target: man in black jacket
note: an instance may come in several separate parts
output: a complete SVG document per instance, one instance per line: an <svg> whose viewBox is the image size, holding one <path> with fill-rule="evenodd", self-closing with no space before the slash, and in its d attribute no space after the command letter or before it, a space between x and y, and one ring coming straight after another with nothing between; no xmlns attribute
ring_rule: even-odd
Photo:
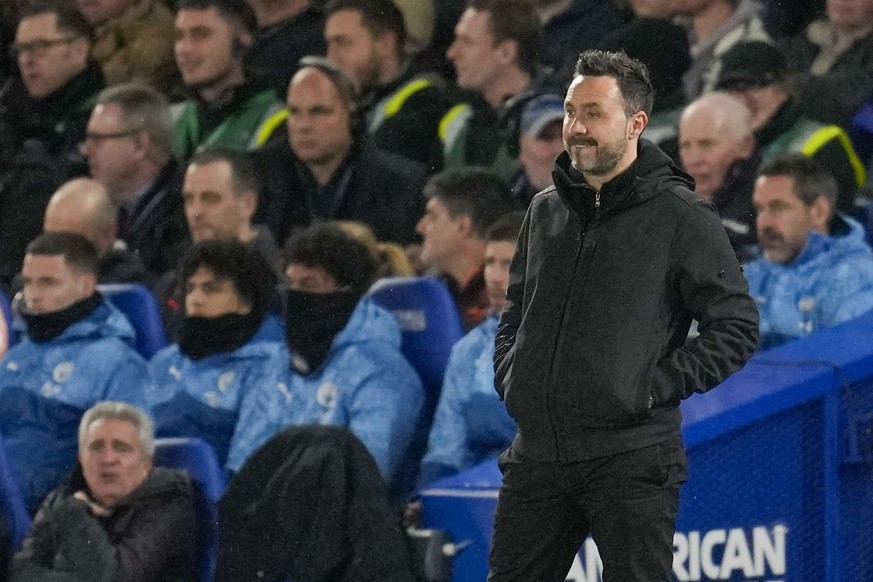
<svg viewBox="0 0 873 582"><path fill-rule="evenodd" d="M79 426L79 467L68 484L49 494L36 517L22 549L13 559L11 580L17 582L44 580L65 581L191 581L196 579L198 537L191 481L179 471L152 467L154 444L152 423L144 412L126 403L108 401L97 404L85 413Z"/></svg>
<svg viewBox="0 0 873 582"><path fill-rule="evenodd" d="M85 134L85 126L94 97L105 85L100 67L90 59L91 29L75 8L60 2L30 4L21 14L10 51L16 56L19 73L0 87L0 218L0 284L7 285L20 268L27 244L40 233L42 216L49 198L58 186L70 177L84 173L85 169L77 149Z"/></svg>
<svg viewBox="0 0 873 582"><path fill-rule="evenodd" d="M450 104L445 92L445 82L435 73L415 70L410 64L406 49L407 32L402 11L390 0L332 0L326 6L325 40L327 45L327 57L338 65L355 80L361 91L361 113L367 124L366 131L373 144L379 149L426 165L432 163L441 146L438 135L439 125ZM430 167L427 173L433 173L439 167Z"/></svg>
<svg viewBox="0 0 873 582"><path fill-rule="evenodd" d="M555 186L537 195L531 203L512 264L506 306L496 336L495 383L519 429L512 445L499 460L504 477L497 508L489 581L563 580L582 541L591 533L602 557L605 581L668 581L671 575L672 545L680 486L686 477L686 459L680 432L679 400L709 390L741 367L756 348L758 313L714 207L690 192L691 180L651 143L639 140L652 106L652 89L645 66L621 53L587 51L581 55L565 101L564 136L566 150L556 160ZM698 320L700 337L685 343L691 321Z"/></svg>
<svg viewBox="0 0 873 582"><path fill-rule="evenodd" d="M156 279L175 266L180 246L188 237L181 194L181 170L171 154L172 120L169 104L157 90L142 84L120 84L102 91L90 116L81 150L87 159L91 177L105 186L113 202L119 209L119 237L139 256L148 272Z"/></svg>
<svg viewBox="0 0 873 582"><path fill-rule="evenodd" d="M301 69L293 76L289 86L287 100L290 116L287 121L287 139L252 154L257 168L262 169L263 186L254 222L266 224L281 245L294 229L325 220L352 220L362 222L371 228L378 239L406 245L415 241L415 224L425 207L421 192L425 178L424 167L401 157L380 151L359 137L362 133L356 102L356 88L350 77L334 63L318 57L307 57L301 60Z"/></svg>

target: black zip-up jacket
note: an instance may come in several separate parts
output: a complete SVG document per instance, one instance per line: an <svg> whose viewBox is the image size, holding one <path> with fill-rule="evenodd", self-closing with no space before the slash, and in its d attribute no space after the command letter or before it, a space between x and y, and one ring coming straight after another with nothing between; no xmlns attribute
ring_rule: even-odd
<svg viewBox="0 0 873 582"><path fill-rule="evenodd" d="M144 482L116 505L107 517L96 516L81 502L73 498L74 492L88 489L78 465L70 480L47 496L36 516L21 550L13 558L10 582L82 582L192 582L196 580L200 545L194 493L190 479L180 471L163 468L154 468Z"/></svg>
<svg viewBox="0 0 873 582"><path fill-rule="evenodd" d="M681 420L678 402L696 392L705 392L742 367L757 346L758 313L714 206L691 193L692 180L652 143L642 139L637 159L629 169L603 186L598 195L571 166L566 151L557 158L553 186L534 197L524 223L510 271L507 303L498 329L495 354L496 388L519 426L512 450L523 458L538 461L577 462L633 450L661 442L678 433ZM692 319L699 321L699 338L685 342Z"/></svg>

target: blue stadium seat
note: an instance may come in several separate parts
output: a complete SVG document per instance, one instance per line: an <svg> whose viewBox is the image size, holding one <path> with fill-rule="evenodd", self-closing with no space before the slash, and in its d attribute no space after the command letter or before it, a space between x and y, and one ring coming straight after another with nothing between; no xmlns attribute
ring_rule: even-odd
<svg viewBox="0 0 873 582"><path fill-rule="evenodd" d="M854 117L850 128L849 133L854 148L865 164L870 164L873 160L873 99L869 99L858 111Z"/></svg>
<svg viewBox="0 0 873 582"><path fill-rule="evenodd" d="M4 291L0 288L0 308L7 332L7 348L11 348L18 341L19 335L13 328L14 315L9 298Z"/></svg>
<svg viewBox="0 0 873 582"><path fill-rule="evenodd" d="M167 345L167 339L156 300L148 288L140 284L104 284L97 287L101 294L126 316L136 331L135 349L147 360L158 351Z"/></svg>
<svg viewBox="0 0 873 582"><path fill-rule="evenodd" d="M164 438L155 440L155 450L154 465L158 466L185 470L197 487L200 493L198 512L204 537L204 549L201 566L201 582L211 582L214 578L218 544L218 516L217 503L226 486L226 476L211 447L203 440L196 438Z"/></svg>
<svg viewBox="0 0 873 582"><path fill-rule="evenodd" d="M867 243L873 246L873 204L869 199L858 197L855 202L854 208L850 215L862 224L865 230Z"/></svg>
<svg viewBox="0 0 873 582"><path fill-rule="evenodd" d="M26 508L24 500L16 479L12 476L11 471L6 455L5 446L0 436L0 521L9 538L3 541L8 543L9 547L0 547L0 551L3 555L0 559L0 563L5 563L5 558L9 557L19 546L30 528L30 518Z"/></svg>
<svg viewBox="0 0 873 582"><path fill-rule="evenodd" d="M446 286L440 280L430 277L393 277L378 280L367 295L378 304L393 313L399 322L402 332L402 352L419 374L425 389L427 404L435 407L452 347L464 335L456 306Z"/></svg>

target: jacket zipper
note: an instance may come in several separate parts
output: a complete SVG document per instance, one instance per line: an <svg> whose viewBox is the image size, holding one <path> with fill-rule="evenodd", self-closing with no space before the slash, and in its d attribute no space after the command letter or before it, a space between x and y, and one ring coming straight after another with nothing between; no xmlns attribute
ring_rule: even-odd
<svg viewBox="0 0 873 582"><path fill-rule="evenodd" d="M546 396L546 408L555 446L556 458L561 462L561 448L559 435L555 417L553 415L553 395L547 387ZM567 309L570 298L569 293L565 294L561 310L561 315L558 324L558 334L554 342L553 354L556 355L560 352L560 347L564 344L565 322L567 314ZM585 240L591 228L585 229L580 228L580 233L579 242L576 247L574 254L573 270L570 277L569 287L572 287L573 280L579 268L579 262L583 252ZM546 386L551 388L555 363L554 355L549 366L546 381ZM599 193L597 193L596 201L596 205L599 205Z"/></svg>
<svg viewBox="0 0 873 582"><path fill-rule="evenodd" d="M600 191L596 191L595 196L595 209L598 209L600 206L600 199L601 195Z"/></svg>

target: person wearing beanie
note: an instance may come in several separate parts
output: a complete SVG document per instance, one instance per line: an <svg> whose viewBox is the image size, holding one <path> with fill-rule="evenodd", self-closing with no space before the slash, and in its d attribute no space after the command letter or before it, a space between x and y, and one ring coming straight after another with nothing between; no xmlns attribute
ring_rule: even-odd
<svg viewBox="0 0 873 582"><path fill-rule="evenodd" d="M803 153L831 171L838 184L837 210L851 213L858 190L867 182L864 166L857 155L846 132L838 126L819 123L805 116L791 90L786 59L782 52L771 44L757 41L737 44L723 56L721 70L715 85L716 90L727 92L740 99L750 111L756 144L756 152L763 162L783 153Z"/></svg>
<svg viewBox="0 0 873 582"><path fill-rule="evenodd" d="M516 175L510 182L512 197L518 201L522 207L527 207L534 195L552 185L551 173L554 166L554 161L563 149L561 130L564 114L563 98L556 94L544 93L533 97L524 107L520 117L518 142L519 160L521 167Z"/></svg>

